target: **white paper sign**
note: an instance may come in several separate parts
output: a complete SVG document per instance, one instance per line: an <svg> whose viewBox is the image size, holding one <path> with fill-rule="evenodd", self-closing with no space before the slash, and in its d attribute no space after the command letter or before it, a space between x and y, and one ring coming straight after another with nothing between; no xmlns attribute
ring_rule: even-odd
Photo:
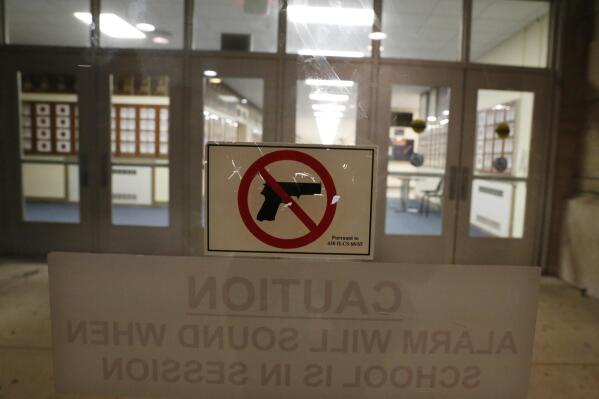
<svg viewBox="0 0 599 399"><path fill-rule="evenodd" d="M261 144L223 144L209 143L206 147L206 184L207 190L205 247L206 253L215 255L235 253L239 256L247 255L304 257L309 256L372 259L373 253L376 153L375 147L344 146L289 146Z"/></svg>
<svg viewBox="0 0 599 399"><path fill-rule="evenodd" d="M282 260L214 257L198 258L52 253L49 258L55 381L58 391L67 393L195 398L299 399L312 398L371 398L512 399L525 398L528 386L540 269L531 267L408 265L335 261Z"/></svg>

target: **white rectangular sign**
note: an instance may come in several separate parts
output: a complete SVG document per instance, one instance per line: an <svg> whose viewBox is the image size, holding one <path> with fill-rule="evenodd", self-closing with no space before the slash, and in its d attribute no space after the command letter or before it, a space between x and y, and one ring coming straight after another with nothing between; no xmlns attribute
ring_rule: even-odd
<svg viewBox="0 0 599 399"><path fill-rule="evenodd" d="M250 144L246 143L232 144L208 143L206 147L206 184L207 190L205 248L208 254L225 254L248 255L304 257L308 256L373 259L374 225L376 148L355 146L323 146Z"/></svg>
<svg viewBox="0 0 599 399"><path fill-rule="evenodd" d="M285 260L213 257L199 258L52 253L49 259L55 382L58 391L94 395L129 395L195 398L357 398L523 399L527 395L540 269L529 267L410 265L333 261Z"/></svg>

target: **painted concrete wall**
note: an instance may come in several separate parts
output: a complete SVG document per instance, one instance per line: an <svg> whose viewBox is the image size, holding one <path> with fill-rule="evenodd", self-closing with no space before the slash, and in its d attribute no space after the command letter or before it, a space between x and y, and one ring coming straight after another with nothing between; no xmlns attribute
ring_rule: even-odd
<svg viewBox="0 0 599 399"><path fill-rule="evenodd" d="M557 271L562 278L582 289L586 289L590 295L599 298L599 0L592 0L594 8L591 14L585 8L581 11L589 20L577 20L578 25L594 24L594 29L591 34L591 40L587 43L588 60L587 73L581 76L584 80L581 86L586 86L586 90L575 88L564 94L568 107L562 110L563 118L560 139L564 142L569 139L571 147L578 152L571 155L573 161L572 168L576 174L575 178L570 180L576 194L566 201L561 219L559 260ZM572 115L568 112L570 107L582 110L577 119L572 120ZM571 131L567 128L566 121L577 128ZM564 177L558 169L558 183ZM584 58L580 57L579 61L584 63ZM579 127L573 123L580 123Z"/></svg>

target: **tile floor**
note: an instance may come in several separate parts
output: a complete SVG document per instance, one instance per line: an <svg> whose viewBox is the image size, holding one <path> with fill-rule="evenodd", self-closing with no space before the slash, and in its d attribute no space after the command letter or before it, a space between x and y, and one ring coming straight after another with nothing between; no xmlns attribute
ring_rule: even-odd
<svg viewBox="0 0 599 399"><path fill-rule="evenodd" d="M599 398L599 300L581 296L579 291L554 278L545 277L542 281L533 360L532 374L528 399L595 399ZM55 394L53 387L47 268L44 263L0 259L0 399L73 399L82 397Z"/></svg>

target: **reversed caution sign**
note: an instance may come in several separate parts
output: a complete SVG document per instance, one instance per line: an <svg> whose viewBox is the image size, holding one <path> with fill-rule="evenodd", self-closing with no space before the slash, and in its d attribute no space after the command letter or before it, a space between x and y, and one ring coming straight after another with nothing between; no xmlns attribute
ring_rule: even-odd
<svg viewBox="0 0 599 399"><path fill-rule="evenodd" d="M374 190L376 155L375 147L318 146L245 144L224 144L208 143L206 151L207 164L206 177L207 196L206 207L206 252L214 254L235 253L279 256L283 253L297 256L322 255L351 258L372 258L373 252Z"/></svg>

